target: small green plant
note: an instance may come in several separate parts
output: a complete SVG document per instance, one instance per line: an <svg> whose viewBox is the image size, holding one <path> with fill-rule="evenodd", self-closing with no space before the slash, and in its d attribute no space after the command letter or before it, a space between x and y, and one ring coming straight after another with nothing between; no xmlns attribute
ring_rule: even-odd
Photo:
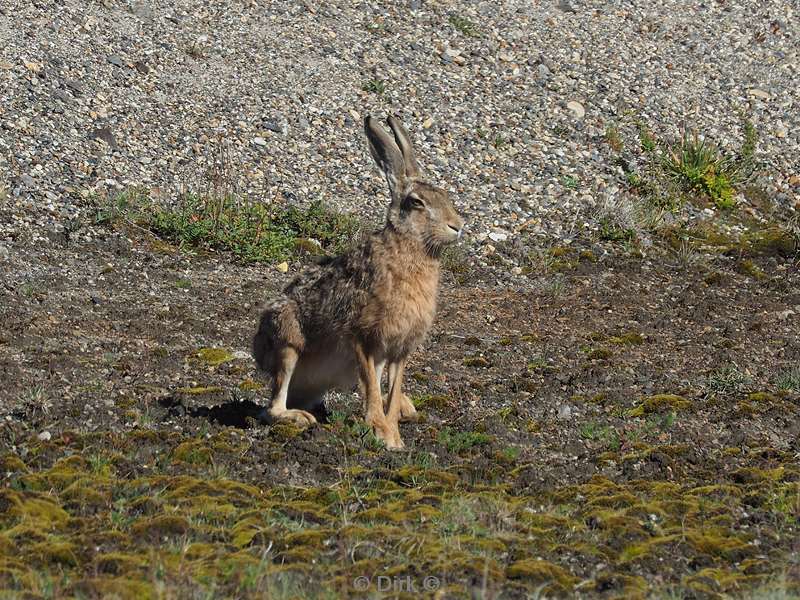
<svg viewBox="0 0 800 600"><path fill-rule="evenodd" d="M600 424L592 421L584 424L581 428L580 433L581 437L587 440L600 442L605 447L610 450L615 451L619 450L621 443L619 434L614 428L609 426Z"/></svg>
<svg viewBox="0 0 800 600"><path fill-rule="evenodd" d="M384 446L384 442L375 436L371 428L362 421L353 421L349 428L348 428L351 435L359 440L361 445L365 449L375 451L381 450Z"/></svg>
<svg viewBox="0 0 800 600"><path fill-rule="evenodd" d="M438 441L446 447L452 453L460 453L476 446L488 444L491 440L491 436L481 432L467 431L462 432L454 430L450 428L443 428L438 435Z"/></svg>
<svg viewBox="0 0 800 600"><path fill-rule="evenodd" d="M383 80L379 79L372 79L365 82L362 86L362 90L366 92L371 93L378 95L383 95L386 90L386 84Z"/></svg>
<svg viewBox="0 0 800 600"><path fill-rule="evenodd" d="M620 135L619 131L615 125L609 124L606 128L605 133L605 137L607 142L611 148L615 152L620 152L623 150L624 146L622 139Z"/></svg>
<svg viewBox="0 0 800 600"><path fill-rule="evenodd" d="M611 218L605 217L600 219L599 226L599 236L601 240L616 242L630 242L634 240L636 236L635 230L621 226L613 221Z"/></svg>
<svg viewBox="0 0 800 600"><path fill-rule="evenodd" d="M462 34L468 37L476 37L479 35L480 31L477 25L468 19L458 15L451 15L449 18L449 23L458 31Z"/></svg>
<svg viewBox="0 0 800 600"><path fill-rule="evenodd" d="M566 175L562 177L562 184L568 189L574 190L578 188L579 181L576 176L570 175Z"/></svg>
<svg viewBox="0 0 800 600"><path fill-rule="evenodd" d="M800 391L800 367L796 366L780 373L776 382L779 389L783 390Z"/></svg>
<svg viewBox="0 0 800 600"><path fill-rule="evenodd" d="M714 145L699 137L696 131L691 134L685 134L680 142L669 149L665 159L665 169L676 177L688 191L699 193L709 197L719 209L730 209L735 206L734 189L733 185L734 175L730 167L730 163Z"/></svg>
<svg viewBox="0 0 800 600"><path fill-rule="evenodd" d="M643 123L637 121L637 127L639 131L639 139L641 147L645 152L652 153L657 149L657 142L647 126Z"/></svg>
<svg viewBox="0 0 800 600"><path fill-rule="evenodd" d="M518 458L520 454L520 448L511 446L510 446L503 449L500 454L503 459L508 462L515 462Z"/></svg>
<svg viewBox="0 0 800 600"><path fill-rule="evenodd" d="M751 379L739 369L738 365L733 363L719 368L712 372L708 377L707 382L707 386L710 390L718 392L727 393L741 391L750 383Z"/></svg>
<svg viewBox="0 0 800 600"><path fill-rule="evenodd" d="M492 143L496 150L502 150L506 147L508 143L505 137L501 134L497 134L494 139Z"/></svg>

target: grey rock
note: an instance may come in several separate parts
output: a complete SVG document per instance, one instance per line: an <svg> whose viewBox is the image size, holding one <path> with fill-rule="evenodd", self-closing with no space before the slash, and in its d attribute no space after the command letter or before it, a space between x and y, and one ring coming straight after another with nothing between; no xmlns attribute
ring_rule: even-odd
<svg viewBox="0 0 800 600"><path fill-rule="evenodd" d="M109 55L106 60L113 65L120 67L125 67L127 66L125 62L122 58L117 55Z"/></svg>
<svg viewBox="0 0 800 600"><path fill-rule="evenodd" d="M265 120L263 124L265 129L278 133L285 134L288 129L287 125L276 120Z"/></svg>
<svg viewBox="0 0 800 600"><path fill-rule="evenodd" d="M551 70L544 64L539 64L537 68L538 76L540 79L545 80L549 78L552 74Z"/></svg>
<svg viewBox="0 0 800 600"><path fill-rule="evenodd" d="M107 145L113 149L117 149L118 145L117 141L110 128L106 126L91 131L89 135L90 139L98 139L104 141Z"/></svg>

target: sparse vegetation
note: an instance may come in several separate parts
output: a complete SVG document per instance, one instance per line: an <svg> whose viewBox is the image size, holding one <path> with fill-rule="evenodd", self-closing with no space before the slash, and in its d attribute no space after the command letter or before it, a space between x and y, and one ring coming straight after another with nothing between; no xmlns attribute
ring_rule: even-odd
<svg viewBox="0 0 800 600"><path fill-rule="evenodd" d="M751 379L734 363L720 367L715 370L708 376L707 387L712 391L724 393L729 393L741 391L750 383Z"/></svg>
<svg viewBox="0 0 800 600"><path fill-rule="evenodd" d="M477 37L480 33L479 27L474 23L465 17L458 15L451 15L448 20L452 27L467 37Z"/></svg>
<svg viewBox="0 0 800 600"><path fill-rule="evenodd" d="M372 79L363 83L362 90L366 92L371 93L378 95L383 95L386 90L386 84L384 80L378 79Z"/></svg>
<svg viewBox="0 0 800 600"><path fill-rule="evenodd" d="M98 208L96 222L102 224L126 222L151 231L160 237L183 248L224 251L230 252L243 262L277 261L304 254L338 253L347 248L358 235L362 225L353 217L332 211L320 202L314 202L306 208L293 207L277 208L227 195L219 197L187 194L178 199L177 206L164 206L150 200L143 190L132 190L115 198L111 202Z"/></svg>
<svg viewBox="0 0 800 600"><path fill-rule="evenodd" d="M439 443L445 446L449 452L459 454L476 446L487 444L491 441L492 437L482 432L470 431L457 431L450 428L444 428L439 431L438 438Z"/></svg>
<svg viewBox="0 0 800 600"><path fill-rule="evenodd" d="M783 390L800 391L800 367L793 367L784 371L783 371L778 375L776 383L779 389Z"/></svg>
<svg viewBox="0 0 800 600"><path fill-rule="evenodd" d="M723 157L719 149L703 138L696 132L686 133L680 142L670 147L664 162L666 169L677 178L686 190L709 197L719 209L732 209L735 205L734 192L735 172L730 161Z"/></svg>

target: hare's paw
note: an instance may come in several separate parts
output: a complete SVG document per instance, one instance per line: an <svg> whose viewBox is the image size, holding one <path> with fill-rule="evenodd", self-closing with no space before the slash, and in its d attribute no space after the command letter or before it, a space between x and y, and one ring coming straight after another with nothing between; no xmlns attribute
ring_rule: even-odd
<svg viewBox="0 0 800 600"><path fill-rule="evenodd" d="M367 418L367 423L370 427L377 438L382 440L387 449L394 450L401 450L405 447L400 435L399 430L396 424L389 423L386 418Z"/></svg>
<svg viewBox="0 0 800 600"><path fill-rule="evenodd" d="M418 415L417 411L409 397L403 393L399 402L399 408L395 409L398 421L401 422L409 422L418 420ZM392 414L388 401L388 395L384 399L384 408L387 414L387 415Z"/></svg>
<svg viewBox="0 0 800 600"><path fill-rule="evenodd" d="M306 411L297 409L287 409L281 412L264 409L258 416L259 420L265 423L272 424L279 422L288 422L301 427L311 426L317 422L316 418L310 413Z"/></svg>
<svg viewBox="0 0 800 600"><path fill-rule="evenodd" d="M409 397L407 395L403 394L401 398L400 415L400 421L405 422L418 421L418 415L417 411Z"/></svg>

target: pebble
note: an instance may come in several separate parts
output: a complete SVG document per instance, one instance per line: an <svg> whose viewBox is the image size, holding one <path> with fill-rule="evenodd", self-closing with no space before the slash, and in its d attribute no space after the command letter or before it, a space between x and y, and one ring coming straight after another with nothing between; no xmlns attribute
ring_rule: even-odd
<svg viewBox="0 0 800 600"><path fill-rule="evenodd" d="M37 436L40 441L49 441L52 437L50 432L46 430L45 430L41 432Z"/></svg>
<svg viewBox="0 0 800 600"><path fill-rule="evenodd" d="M559 405L558 410L557 419L564 421L571 420L573 415L573 407L569 404L564 403Z"/></svg>
<svg viewBox="0 0 800 600"><path fill-rule="evenodd" d="M515 3L464 3L465 16L477 25L479 36L456 31L434 2L362 3L292 3L265 15L258 2L231 3L223 19L208 18L207 7L196 13L146 0L131 0L119 12L111 2L62 3L3 0L4 20L19 35L7 36L0 68L0 163L16 219L1 219L3 240L56 229L72 218L92 219L92 203L75 199L109 196L136 184L161 190L159 199L173 200L183 184L224 154L237 190L254 198L287 198L286 190L293 189L290 206L320 200L378 223L385 217L385 187L365 147L361 122L367 111L383 120L388 112L398 112L415 142L424 172L451 190L473 233L465 241L469 249L503 241L531 245L568 238L576 222L595 229L602 199L626 196L625 175L611 165L604 136L607 125L616 125L628 149L639 143L633 118L666 136L676 136L685 120L723 145L737 148L743 135L734 100L747 100L760 135L758 155L778 187L772 194L779 210L789 210L800 198L787 177L800 173L800 140L798 136L796 49L785 0L763 0L758 13L782 19L780 31L763 44L743 41L742 32L752 29L752 3L731 0L688 12L684 2L592 4L579 0ZM382 93L364 92L366 82L384 82ZM565 174L580 182L580 190L564 190ZM516 277L511 257L501 276ZM282 44L253 44L256 39L282 39ZM366 23L382 25L365 35ZM203 57L188 55L195 44Z"/></svg>
<svg viewBox="0 0 800 600"><path fill-rule="evenodd" d="M766 91L756 88L752 88L748 90L749 94L753 96L764 100L769 99L769 95Z"/></svg>
<svg viewBox="0 0 800 600"><path fill-rule="evenodd" d="M585 115L585 110L583 106L580 102L576 101L571 101L566 104L568 111L569 109L578 120L583 119Z"/></svg>
<svg viewBox="0 0 800 600"><path fill-rule="evenodd" d="M107 61L113 65L120 67L125 67L126 65L125 61L120 57L117 55L110 55L107 57Z"/></svg>

